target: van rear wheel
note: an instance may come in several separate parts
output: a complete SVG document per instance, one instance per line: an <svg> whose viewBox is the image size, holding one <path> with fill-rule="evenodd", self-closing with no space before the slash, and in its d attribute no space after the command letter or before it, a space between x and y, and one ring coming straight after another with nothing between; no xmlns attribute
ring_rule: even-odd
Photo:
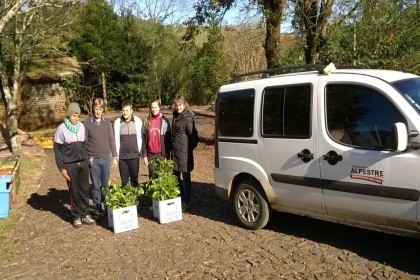
<svg viewBox="0 0 420 280"><path fill-rule="evenodd" d="M234 198L233 200L234 204L235 212L239 220L244 227L250 229L254 230L262 228L267 225L271 215L271 209L269 206L267 201L260 190L260 188L256 186L256 183L252 181L245 181L240 183L234 194Z"/></svg>

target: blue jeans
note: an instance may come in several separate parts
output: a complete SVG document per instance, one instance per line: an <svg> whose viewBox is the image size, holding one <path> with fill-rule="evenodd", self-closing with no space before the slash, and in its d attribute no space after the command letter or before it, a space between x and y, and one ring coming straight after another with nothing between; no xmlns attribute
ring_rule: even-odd
<svg viewBox="0 0 420 280"><path fill-rule="evenodd" d="M89 157L90 173L91 179L93 186L92 193L93 201L93 205L94 209L101 209L101 204L104 200L105 196L105 190L109 189L110 165L110 157L99 158L95 158Z"/></svg>
<svg viewBox="0 0 420 280"><path fill-rule="evenodd" d="M191 193L191 179L190 172L184 172L176 171L174 170L173 172L176 177L177 177L181 195L181 199L184 203L188 204L190 203ZM182 175L182 181L181 178L181 173Z"/></svg>

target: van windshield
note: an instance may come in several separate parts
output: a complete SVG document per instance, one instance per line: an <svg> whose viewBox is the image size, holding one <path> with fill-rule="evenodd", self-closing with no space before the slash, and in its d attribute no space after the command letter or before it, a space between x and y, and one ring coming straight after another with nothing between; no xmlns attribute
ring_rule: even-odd
<svg viewBox="0 0 420 280"><path fill-rule="evenodd" d="M409 79L398 81L393 83L393 86L397 88L406 99L420 112L420 78L411 78L413 79Z"/></svg>

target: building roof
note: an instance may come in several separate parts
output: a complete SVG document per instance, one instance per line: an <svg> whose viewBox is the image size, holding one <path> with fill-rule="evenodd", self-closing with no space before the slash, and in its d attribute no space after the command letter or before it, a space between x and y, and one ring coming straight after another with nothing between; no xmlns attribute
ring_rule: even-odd
<svg viewBox="0 0 420 280"><path fill-rule="evenodd" d="M59 81L66 77L70 77L74 76L79 77L83 76L83 73L81 67L76 58L72 57L66 57L62 58L40 59L31 61L28 65L27 73L26 71L24 80L37 81Z"/></svg>

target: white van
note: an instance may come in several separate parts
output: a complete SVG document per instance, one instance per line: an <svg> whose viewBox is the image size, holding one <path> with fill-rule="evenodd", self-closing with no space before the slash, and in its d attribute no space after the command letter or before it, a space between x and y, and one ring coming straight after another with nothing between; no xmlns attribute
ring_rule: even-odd
<svg viewBox="0 0 420 280"><path fill-rule="evenodd" d="M219 90L216 103L215 176L216 191L219 196L232 201L237 217L243 226L250 229L258 229L264 227L270 219L272 209L355 226L420 238L420 135L420 76L396 71L359 69L335 69L327 75L323 65L305 65L303 66L264 70L243 74ZM262 78L239 82L242 77L261 74Z"/></svg>

